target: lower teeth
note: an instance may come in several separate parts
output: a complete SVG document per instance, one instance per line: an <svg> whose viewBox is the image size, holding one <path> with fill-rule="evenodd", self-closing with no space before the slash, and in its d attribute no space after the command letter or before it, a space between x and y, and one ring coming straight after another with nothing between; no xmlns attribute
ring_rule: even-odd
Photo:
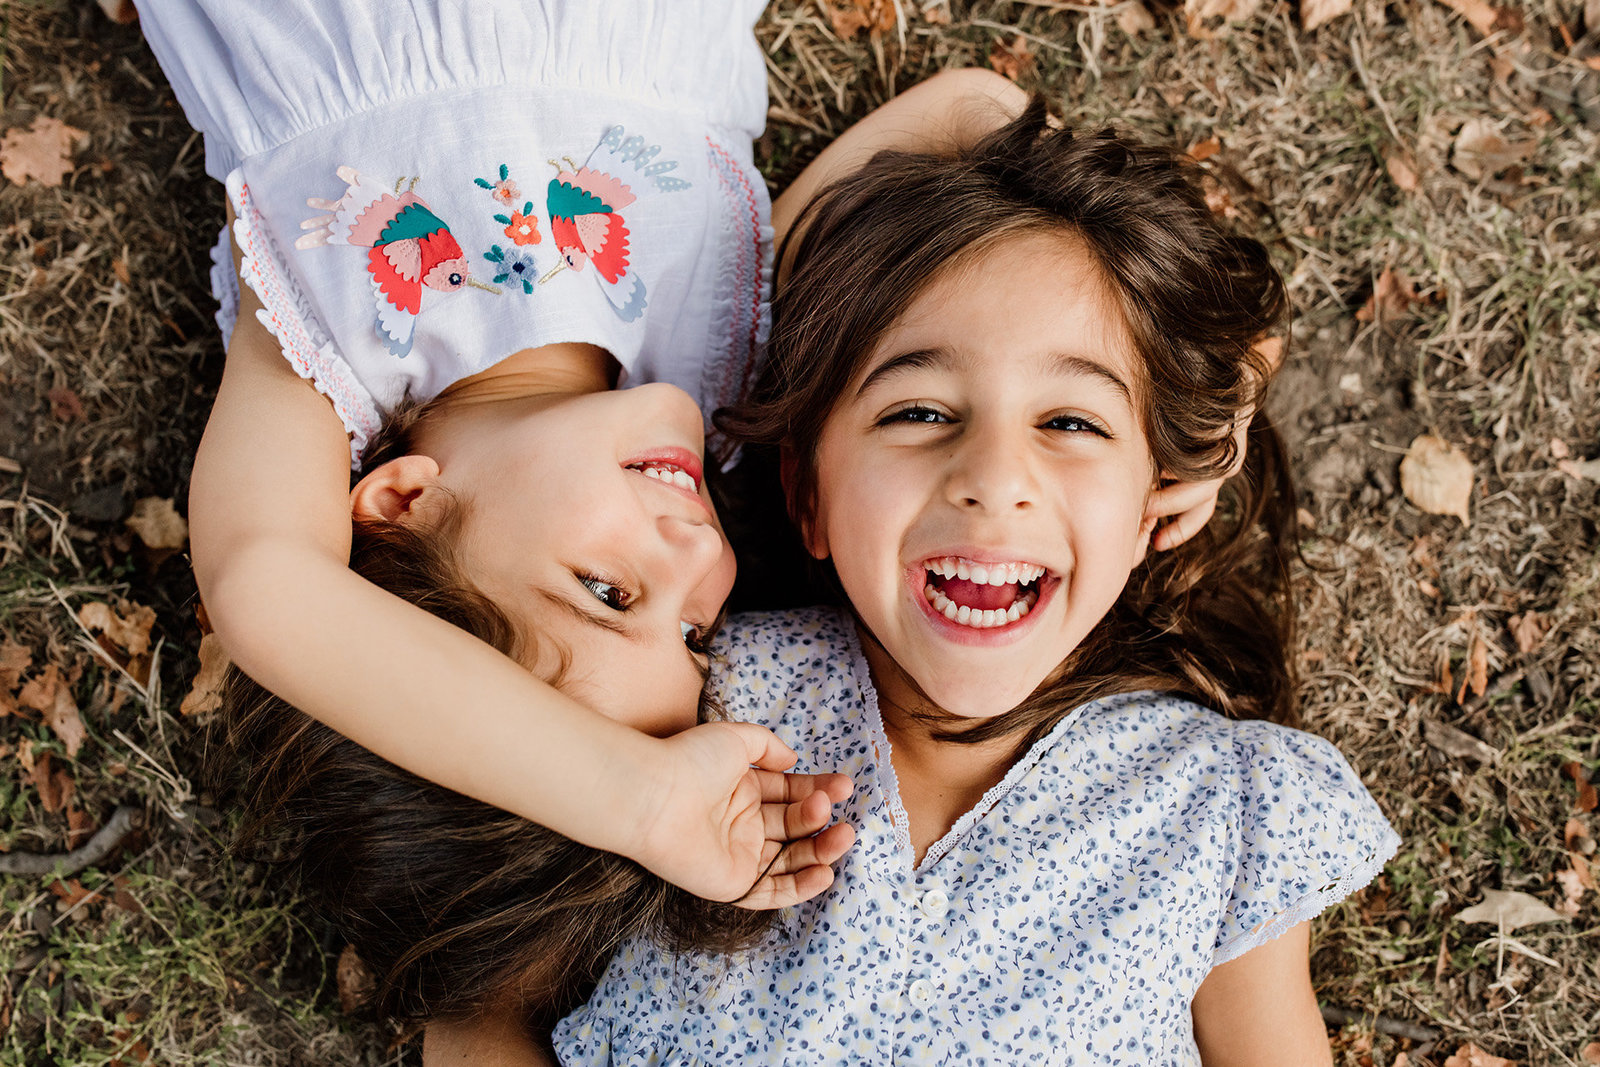
<svg viewBox="0 0 1600 1067"><path fill-rule="evenodd" d="M1037 599L1037 594L1024 593L1007 609L975 610L963 605L957 605L937 589L930 585L925 588L926 597L935 610L952 622L972 628L994 628L1014 622L1027 614Z"/></svg>

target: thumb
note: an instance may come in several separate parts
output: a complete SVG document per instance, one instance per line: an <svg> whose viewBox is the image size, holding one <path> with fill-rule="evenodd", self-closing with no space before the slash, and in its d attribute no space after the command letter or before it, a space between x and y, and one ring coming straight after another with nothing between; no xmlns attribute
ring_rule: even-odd
<svg viewBox="0 0 1600 1067"><path fill-rule="evenodd" d="M725 723L720 725L734 732L742 744L747 762L765 770L783 771L794 765L798 755L780 740L769 729L750 723Z"/></svg>

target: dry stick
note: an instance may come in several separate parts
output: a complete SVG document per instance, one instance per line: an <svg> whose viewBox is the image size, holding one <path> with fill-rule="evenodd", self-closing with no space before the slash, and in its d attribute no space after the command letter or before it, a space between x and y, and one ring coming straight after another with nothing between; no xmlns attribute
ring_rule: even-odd
<svg viewBox="0 0 1600 1067"><path fill-rule="evenodd" d="M79 848L63 854L49 854L16 852L0 855L0 873L28 876L38 876L56 873L61 877L70 876L88 867L99 864L119 848L128 836L144 826L144 814L142 808L124 805L117 808L107 823Z"/></svg>
<svg viewBox="0 0 1600 1067"><path fill-rule="evenodd" d="M1398 1020L1379 1014L1352 1011L1334 1006L1322 1006L1321 1015L1327 1025L1342 1027L1353 1023L1368 1026L1377 1032L1418 1042L1435 1041L1440 1035L1435 1029Z"/></svg>

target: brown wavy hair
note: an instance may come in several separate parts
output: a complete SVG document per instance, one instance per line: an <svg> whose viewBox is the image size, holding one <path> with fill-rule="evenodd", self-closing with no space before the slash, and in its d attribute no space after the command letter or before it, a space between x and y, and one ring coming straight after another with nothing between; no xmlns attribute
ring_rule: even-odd
<svg viewBox="0 0 1600 1067"><path fill-rule="evenodd" d="M370 1006L382 1015L411 1022L514 1004L546 1027L584 1000L616 946L631 935L651 936L668 948L731 949L750 943L764 928L770 915L701 900L664 882L629 859L575 843L549 829L421 779L382 759L288 704L232 668L224 696L225 766L240 790L247 817L239 844L296 880L307 902L356 950L378 980ZM384 522L355 525L350 566L365 578L518 659L533 639L466 579L453 551L469 502L455 501L428 530ZM392 415L367 452L364 471L411 451L430 406L407 404ZM442 730L452 714L472 714L465 708L439 710ZM718 714L703 696L702 718Z"/></svg>
<svg viewBox="0 0 1600 1067"><path fill-rule="evenodd" d="M1175 480L1208 479L1230 470L1236 460L1235 421L1260 410L1273 367L1256 344L1284 327L1288 306L1285 287L1261 242L1229 232L1206 205L1197 164L1175 150L1144 144L1109 130L1081 135L1053 128L1037 96L1019 118L972 147L949 155L883 151L809 204L784 244L792 273L776 299L766 367L750 401L718 413L719 428L744 443L755 469L742 483L793 518L810 514L816 500L816 445L830 412L886 332L939 273L1018 233L1059 232L1088 248L1116 295L1144 367L1141 418L1157 469ZM1029 699L1009 713L979 723L940 715L940 737L959 743L1016 735L1024 747L1047 732L1070 708L1101 695L1150 688L1179 693L1231 716L1293 722L1293 688L1287 653L1292 637L1287 568L1294 503L1281 439L1264 414L1255 415L1242 468L1228 483L1217 519L1179 549L1148 555L1108 615ZM783 561L757 550L746 571L759 583L795 566L793 537ZM786 485L774 489L781 454Z"/></svg>

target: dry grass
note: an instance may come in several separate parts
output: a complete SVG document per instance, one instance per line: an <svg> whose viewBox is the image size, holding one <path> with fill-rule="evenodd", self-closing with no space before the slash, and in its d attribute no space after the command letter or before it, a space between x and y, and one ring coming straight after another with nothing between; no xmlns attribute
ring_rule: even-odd
<svg viewBox="0 0 1600 1067"><path fill-rule="evenodd" d="M1561 447L1581 461L1600 450L1600 73L1581 62L1600 49L1597 5L1537 0L1489 40L1434 0L1359 3L1353 13L1308 34L1288 6L1264 7L1230 32L1191 37L1179 13L1157 9L1155 28L1129 37L1117 22L1128 9L1043 1L960 4L878 1L890 28L840 41L822 3L776 3L759 31L770 55L773 119L758 151L777 187L856 117L937 69L988 62L997 41L1024 40L1034 59L1019 80L1048 94L1072 122L1114 122L1154 139L1192 145L1218 138L1221 187L1277 249L1297 303L1295 334L1275 409L1292 436L1304 493L1301 660L1307 723L1339 742L1406 839L1385 880L1319 923L1314 968L1323 1001L1356 1017L1334 1040L1342 1064L1442 1063L1466 1040L1520 1064L1572 1064L1600 1033L1600 946L1591 891L1570 921L1518 929L1509 949L1488 928L1451 921L1488 888L1518 889L1558 904L1570 817L1595 836L1595 815L1576 812L1570 761L1587 777L1600 763L1600 485L1559 469ZM71 766L79 809L101 819L119 801L145 805L152 827L97 879L126 873L146 899L142 914L58 901L41 880L4 881L0 1063L104 1063L142 1040L156 1062L386 1062L415 1057L331 1005L319 945L289 918L292 903L222 857L227 817L203 791L199 734L174 711L194 668L193 587L181 557L145 552L118 521L138 496L184 497L189 460L221 362L206 291L207 254L221 202L200 171L201 152L135 30L105 23L94 4L34 1L4 8L4 127L51 114L89 132L62 189L0 184L0 461L0 551L0 633L74 675L89 738ZM71 830L63 813L45 811L17 752L64 752L36 718L0 718L0 844L11 849L62 851ZM1471 524L1419 514L1398 491L1399 454L1425 430L1463 447L1476 469ZM89 648L67 607L118 596L156 608L160 655L142 682ZM1532 148L1516 167L1474 178L1451 153L1459 129L1475 119ZM1419 298L1365 321L1358 314L1386 271L1404 272ZM193 958L213 980L125 982L156 948L164 973ZM1480 643L1488 691L1456 698ZM1524 651L1509 626L1532 617L1545 631ZM1478 740L1482 747L1439 740L1441 724ZM82 402L78 415L50 396L64 386ZM1389 167L1396 158L1417 177L1407 190ZM1433 1032L1398 1038L1395 1023Z"/></svg>

